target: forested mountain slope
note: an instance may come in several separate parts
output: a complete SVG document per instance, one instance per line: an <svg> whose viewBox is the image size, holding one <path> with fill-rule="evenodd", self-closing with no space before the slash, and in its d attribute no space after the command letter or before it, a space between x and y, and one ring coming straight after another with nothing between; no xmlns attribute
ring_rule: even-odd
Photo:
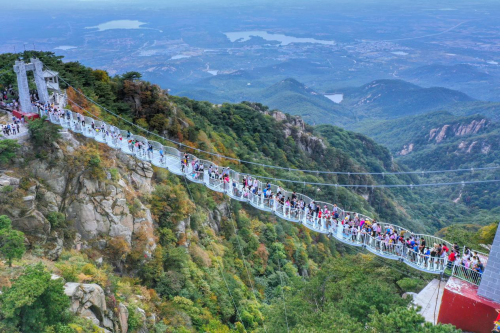
<svg viewBox="0 0 500 333"><path fill-rule="evenodd" d="M299 116L309 124L314 125L326 123L331 124L338 124L340 120L345 121L349 118L349 112L339 105L333 102L324 96L294 79L288 78L262 90L262 91L251 96L249 96L249 100L254 100L266 105L273 109L279 109L291 114Z"/></svg>
<svg viewBox="0 0 500 333"><path fill-rule="evenodd" d="M2 177L0 213L7 215L15 229L24 231L29 254L14 261L13 267L2 269L0 282L6 296L0 296L1 329L28 331L69 332L77 324L81 332L93 332L68 314L55 323L41 300L32 304L14 302L23 291L24 280L45 281L43 269L25 270L25 266L40 261L68 282L93 282L102 286L107 310L90 308L95 324L123 333L123 316L131 333L146 328L152 332L208 332L284 331L288 325L294 332L317 331L346 327L355 332L367 329L383 333L391 321L391 331L418 327L452 333L451 327L421 327L422 320L401 296L402 292L418 290L427 277L408 270L359 253L298 225L276 220L274 216L235 202L198 184L188 184L181 178L80 136L70 134L58 139L52 124L38 120L36 130L50 135L34 135L19 147L14 142L2 140L2 170L8 170ZM328 125L315 129L305 124L301 118L270 110L263 105L248 103L215 105L169 95L159 87L140 80L140 74L133 72L111 78L105 71L87 68L77 63L64 63L52 54L36 52L36 56L74 86L112 111L144 128L187 145L234 158L292 168L343 171L381 172L403 170L393 159L389 150L363 135ZM413 230L432 232L446 226L452 219L441 219L474 213L461 208L444 211L436 200L431 210L427 202L436 198L407 190L390 191L363 187L353 190L282 182L283 186L320 199L338 202L340 206L409 227ZM328 175L271 169L253 164L237 163L220 157L214 162L257 175L306 181L369 185L420 182L417 177L346 175ZM71 108L82 113L80 106L90 113L139 134L138 130L90 103L70 87L68 94ZM0 55L1 70L10 69L17 55ZM0 77L1 85L15 84L15 77ZM200 157L214 160L214 156L195 153ZM337 279L324 279L335 270ZM4 309L18 309L19 317ZM46 291L59 295L59 287ZM364 288L367 280L373 288ZM290 312L283 314L286 305Z"/></svg>
<svg viewBox="0 0 500 333"><path fill-rule="evenodd" d="M451 174L446 178L441 175L428 175L433 181L441 181L445 179L449 181L488 179L497 179L500 175L499 170L481 171L477 168L497 167L499 163L500 129L498 124L481 115L474 115L461 117L443 111L423 115L373 123L364 127L363 132L367 133L377 141L389 147L399 163L415 169L426 170L468 169L472 171ZM454 193L456 197L455 201L465 203L470 209L477 208L491 210L491 214L495 214L500 203L498 184L493 183L466 187ZM442 193L443 189L441 190L436 193Z"/></svg>

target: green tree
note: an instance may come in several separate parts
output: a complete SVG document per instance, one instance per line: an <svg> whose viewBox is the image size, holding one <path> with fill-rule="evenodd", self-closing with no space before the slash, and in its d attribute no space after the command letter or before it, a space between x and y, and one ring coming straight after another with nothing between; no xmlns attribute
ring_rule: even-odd
<svg viewBox="0 0 500 333"><path fill-rule="evenodd" d="M397 271L390 269L367 256L360 255L337 258L329 258L320 271L307 282L300 279L291 279L290 287L284 288L286 299L286 322L283 302L279 300L281 296L276 297L269 307L265 309L266 325L269 331L285 331L289 325L291 332L366 332L456 332L456 328L449 326L438 326L428 325L423 328L424 318L412 309L408 309L410 300L401 298L397 281L401 281L403 276Z"/></svg>
<svg viewBox="0 0 500 333"><path fill-rule="evenodd" d="M122 75L122 79L125 80L132 81L140 79L142 76L142 74L138 72L134 71L130 71L130 72L125 73Z"/></svg>
<svg viewBox="0 0 500 333"><path fill-rule="evenodd" d="M0 140L0 165L4 164L8 164L16 155L17 150L21 147L20 146L15 140L10 139L6 139L4 140Z"/></svg>
<svg viewBox="0 0 500 333"><path fill-rule="evenodd" d="M128 328L130 332L134 332L137 329L141 327L142 322L141 317L137 310L137 308L131 305L127 306L129 316L128 317L127 324L128 322Z"/></svg>
<svg viewBox="0 0 500 333"><path fill-rule="evenodd" d="M67 323L71 317L69 311L70 300L64 293L63 283L62 279L53 280L50 273L46 271L44 265L40 263L39 264L27 267L24 273L13 282L12 287L4 289L0 297L0 321L12 331L31 332L42 332L49 326Z"/></svg>
<svg viewBox="0 0 500 333"><path fill-rule="evenodd" d="M96 80L101 82L108 83L111 81L107 72L103 70L94 70L92 73Z"/></svg>
<svg viewBox="0 0 500 333"><path fill-rule="evenodd" d="M45 116L41 118L28 122L28 127L30 135L30 139L37 148L43 149L50 145L58 139L60 139L59 126L53 124L47 121Z"/></svg>
<svg viewBox="0 0 500 333"><path fill-rule="evenodd" d="M451 325L433 325L430 323L425 323L425 319L414 309L404 308L397 308L397 309L387 314L382 314L374 313L370 315L371 322L367 326L369 327L369 331L376 332L388 332L429 333L455 333L462 332Z"/></svg>
<svg viewBox="0 0 500 333"><path fill-rule="evenodd" d="M0 255L7 260L10 268L14 259L18 259L22 258L23 254L25 253L24 236L22 232L12 229L11 222L6 215L2 215L4 216L0 216Z"/></svg>

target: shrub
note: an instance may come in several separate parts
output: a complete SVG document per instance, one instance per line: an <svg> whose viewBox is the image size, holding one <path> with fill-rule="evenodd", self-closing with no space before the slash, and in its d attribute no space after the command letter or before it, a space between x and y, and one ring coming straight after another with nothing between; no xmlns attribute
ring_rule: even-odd
<svg viewBox="0 0 500 333"><path fill-rule="evenodd" d="M182 274L172 271L168 271L163 273L159 280L159 281L155 289L159 295L169 297L169 298L176 297L179 293L184 287L185 283L185 278Z"/></svg>
<svg viewBox="0 0 500 333"><path fill-rule="evenodd" d="M6 140L0 140L0 165L10 163L16 157L16 153L20 147L20 145L15 141L17 140L8 139L4 139Z"/></svg>
<svg viewBox="0 0 500 333"><path fill-rule="evenodd" d="M142 327L142 318L138 311L136 307L129 305L127 307L129 315L128 318L128 328L129 332L133 332L137 329L141 327Z"/></svg>
<svg viewBox="0 0 500 333"><path fill-rule="evenodd" d="M406 292L417 292L423 288L425 286L426 282L422 280L411 278L404 278L398 281L397 282L398 286L403 290Z"/></svg>
<svg viewBox="0 0 500 333"><path fill-rule="evenodd" d="M7 332L44 332L46 327L67 323L70 318L69 310L70 300L64 293L63 282L61 279L52 280L50 274L41 263L36 265L27 267L24 273L14 281L12 287L4 289L4 293L0 295L0 321L8 328Z"/></svg>
<svg viewBox="0 0 500 333"><path fill-rule="evenodd" d="M61 271L61 275L64 280L68 282L78 282L78 272L79 274L77 267L70 265L65 264L65 265L58 266Z"/></svg>
<svg viewBox="0 0 500 333"><path fill-rule="evenodd" d="M12 186L8 185L4 186L0 189L0 192L5 193L9 193L13 192L14 188Z"/></svg>
<svg viewBox="0 0 500 333"><path fill-rule="evenodd" d="M49 212L46 218L50 223L52 229L64 228L67 226L66 219L65 215L63 213L59 212Z"/></svg>
<svg viewBox="0 0 500 333"><path fill-rule="evenodd" d="M92 264L91 263L87 263L82 269L82 273L86 275L93 276L95 276L98 272L97 268Z"/></svg>
<svg viewBox="0 0 500 333"><path fill-rule="evenodd" d="M109 169L109 170L111 177L111 179L114 181L118 181L120 179L120 175L118 169L114 168L113 168Z"/></svg>
<svg viewBox="0 0 500 333"><path fill-rule="evenodd" d="M28 127L31 141L33 142L34 146L41 150L45 149L53 143L60 138L59 126L53 124L47 121L46 120L46 116L38 119L28 122Z"/></svg>
<svg viewBox="0 0 500 333"><path fill-rule="evenodd" d="M130 246L126 240L122 237L117 237L110 239L107 243L107 254L109 258L113 261L117 261L124 260L131 250Z"/></svg>
<svg viewBox="0 0 500 333"><path fill-rule="evenodd" d="M22 232L12 229L10 219L4 215L0 217L0 256L6 259L10 268L12 265L12 261L15 259L20 259L24 254L26 250L24 243L24 235Z"/></svg>

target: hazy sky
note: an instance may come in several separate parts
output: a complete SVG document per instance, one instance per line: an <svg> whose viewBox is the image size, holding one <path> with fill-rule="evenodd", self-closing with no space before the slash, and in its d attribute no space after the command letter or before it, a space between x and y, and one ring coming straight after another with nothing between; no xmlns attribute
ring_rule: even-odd
<svg viewBox="0 0 500 333"><path fill-rule="evenodd" d="M239 6L264 5L275 6L298 5L315 5L322 4L326 6L333 7L338 4L358 6L362 4L368 4L379 5L381 4L394 6L414 4L416 6L426 6L433 7L470 5L479 6L489 4L498 4L499 0L483 0L472 3L468 0L423 0L419 1L401 0L42 0L20 0L16 1L4 0L0 0L3 9L16 8L34 9L45 8L95 8L118 7L122 8L131 7L138 7L142 8L149 7L157 8L191 6L204 7L214 7L222 5L227 6Z"/></svg>

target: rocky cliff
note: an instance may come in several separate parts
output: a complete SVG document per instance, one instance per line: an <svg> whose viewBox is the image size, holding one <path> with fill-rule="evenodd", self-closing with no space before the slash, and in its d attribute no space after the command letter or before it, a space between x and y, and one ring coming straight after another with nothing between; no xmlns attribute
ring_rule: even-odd
<svg viewBox="0 0 500 333"><path fill-rule="evenodd" d="M299 146L301 150L305 152L309 155L318 150L323 151L326 147L324 140L311 134L306 131L306 125L301 117L288 115L280 111L264 111L263 113L271 116L283 125L283 131L286 138L291 136Z"/></svg>
<svg viewBox="0 0 500 333"><path fill-rule="evenodd" d="M153 170L149 163L140 161L116 151L107 149L101 158L107 163L111 163L113 175L108 171L101 177L93 172L89 157L84 153L92 154L96 153L95 149L89 149L85 140L79 141L68 133L65 140L55 145L48 155L42 159L25 157L33 153L33 148L28 142L24 143L22 157L18 159L17 165L25 167L3 171L0 177L0 186L10 186L12 190L26 195L18 198L9 204L3 204L2 211L12 218L14 226L26 234L31 244L37 243L46 245L48 255L55 259L59 255L63 245L79 248L93 246L103 247L107 237L121 237L131 245L133 235L141 231L149 235L149 250L153 250L155 246L153 235L153 222L150 212L139 199L140 194L150 194L153 188L151 181ZM70 239L64 238L62 230L56 230L46 218L52 211L64 214L68 228L74 231ZM133 215L129 207L135 205Z"/></svg>
<svg viewBox="0 0 500 333"><path fill-rule="evenodd" d="M447 138L457 136L463 136L467 135L476 134L489 125L489 121L483 118L479 120L473 120L469 122L464 123L448 124L443 125L443 126L431 129L428 135L428 141L434 141L438 144Z"/></svg>

